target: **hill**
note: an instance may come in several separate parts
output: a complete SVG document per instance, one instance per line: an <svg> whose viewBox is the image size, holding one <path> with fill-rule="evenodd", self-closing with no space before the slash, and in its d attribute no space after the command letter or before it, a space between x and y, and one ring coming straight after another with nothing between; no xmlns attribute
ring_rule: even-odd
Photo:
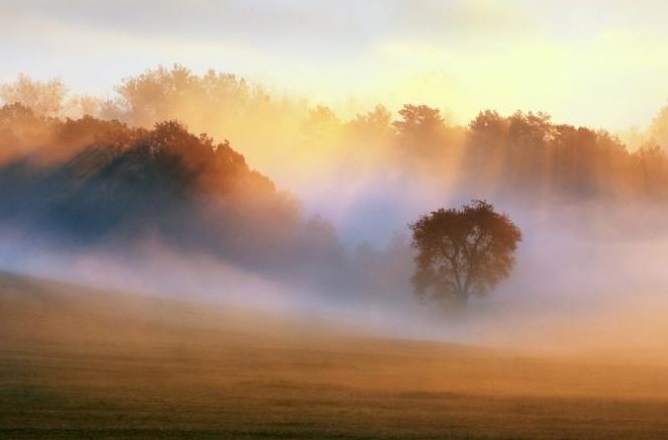
<svg viewBox="0 0 668 440"><path fill-rule="evenodd" d="M243 156L234 150L227 141L216 143L209 136L191 134L183 125L175 121L160 122L152 129L131 128L117 121L104 121L90 117L62 120L35 115L30 109L14 103L0 108L0 229L10 231L13 237L26 235L25 243L41 240L54 245L59 252L100 250L132 253L134 248L156 243L184 256L191 254L204 255L269 276L279 276L294 279L304 274L302 267L315 260L331 266L340 258L337 239L332 227L324 219L306 219L296 198L276 188L271 180L248 166Z"/></svg>
<svg viewBox="0 0 668 440"><path fill-rule="evenodd" d="M314 317L209 306L157 298L93 290L72 285L3 274L0 279L0 436L7 438L100 438L104 439L193 438L531 438L662 438L668 431L664 410L668 394L665 367L588 359L544 358L452 344L380 338L321 321Z"/></svg>

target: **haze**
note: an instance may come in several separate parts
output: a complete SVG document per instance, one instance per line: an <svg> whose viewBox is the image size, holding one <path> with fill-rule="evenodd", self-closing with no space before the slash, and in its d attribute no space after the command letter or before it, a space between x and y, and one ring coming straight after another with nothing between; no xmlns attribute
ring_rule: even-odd
<svg viewBox="0 0 668 440"><path fill-rule="evenodd" d="M657 1L458 0L278 1L205 0L131 1L0 0L0 192L0 438L201 438L663 438L668 429L664 403L668 402L668 273L665 269L668 241L668 3ZM506 263L510 274L491 290L457 305L419 298L420 284L411 281L420 263L411 234L417 220L438 210L468 205L488 207L507 216L507 236L523 238Z"/></svg>

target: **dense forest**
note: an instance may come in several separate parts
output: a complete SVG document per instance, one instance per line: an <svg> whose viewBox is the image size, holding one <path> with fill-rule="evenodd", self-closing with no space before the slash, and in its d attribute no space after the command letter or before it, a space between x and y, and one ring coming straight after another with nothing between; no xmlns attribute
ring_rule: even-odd
<svg viewBox="0 0 668 440"><path fill-rule="evenodd" d="M117 121L105 121L87 116L76 120L40 117L19 103L0 108L0 129L4 162L0 171L0 220L4 226L38 235L67 249L129 249L147 239L159 240L182 252L205 253L245 266L271 273L296 274L291 271L312 261L336 257L337 245L332 227L319 218L305 219L295 198L278 190L268 178L249 168L242 155L233 150L227 142L215 143L209 136L194 136L178 123L171 121L158 123L153 129L131 128Z"/></svg>
<svg viewBox="0 0 668 440"><path fill-rule="evenodd" d="M395 114L381 105L343 118L327 106L310 104L304 100L275 93L230 74L211 71L199 76L180 65L170 68L160 67L123 81L110 99L74 95L58 80L39 82L22 75L13 83L0 86L0 97L7 106L18 102L31 108L37 117L70 117L74 119L87 115L100 119L121 121L129 126L150 129L164 121L178 121L194 133L204 133L219 141L226 139L245 156L253 167L281 182L308 183L309 179L330 171L331 175L359 176L371 171L400 172L440 181L455 182L459 187L489 194L523 198L528 196L551 197L635 197L666 198L668 185L668 107L661 109L646 131L625 132L618 136L606 131L554 123L546 113L519 111L510 115L501 115L492 110L483 110L467 125L452 124L436 107L407 104ZM3 144L12 143L5 133Z"/></svg>
<svg viewBox="0 0 668 440"><path fill-rule="evenodd" d="M452 124L436 107L407 104L395 114L382 104L344 119L329 107L286 96L272 96L266 89L229 74L213 72L198 76L183 67L161 68L122 81L112 99L73 95L59 80L40 82L25 76L0 87L0 221L3 229L12 229L70 249L129 249L146 240L158 240L181 253L204 253L233 264L299 284L314 282L336 288L338 283L352 283L357 290L381 292L398 284L380 274L390 273L397 279L409 279L410 251L407 241L398 235L382 250L360 242L351 257L335 227L324 217L307 215L294 189L322 178L335 190L346 181L371 173L398 177L403 181L418 181L431 191L467 194L472 197L554 205L563 200L662 201L668 197L668 109L661 110L649 128L631 148L610 132L554 123L546 113L520 112L505 116L491 110L482 111L467 125Z"/></svg>

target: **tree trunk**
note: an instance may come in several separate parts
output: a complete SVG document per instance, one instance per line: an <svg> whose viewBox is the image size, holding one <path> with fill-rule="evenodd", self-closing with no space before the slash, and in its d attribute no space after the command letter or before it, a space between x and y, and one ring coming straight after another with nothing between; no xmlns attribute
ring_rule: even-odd
<svg viewBox="0 0 668 440"><path fill-rule="evenodd" d="M458 290L452 300L452 308L456 310L463 310L467 309L469 296L468 292L462 290Z"/></svg>

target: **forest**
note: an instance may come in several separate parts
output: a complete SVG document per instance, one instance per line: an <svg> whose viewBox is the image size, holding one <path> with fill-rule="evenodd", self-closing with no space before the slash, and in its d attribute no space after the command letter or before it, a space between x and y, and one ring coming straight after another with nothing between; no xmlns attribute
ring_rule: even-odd
<svg viewBox="0 0 668 440"><path fill-rule="evenodd" d="M25 150L39 140L26 138L18 145L12 127L18 120L25 125L29 118L38 123L34 131L44 131L46 125L69 119L75 121L85 116L104 121L118 121L132 128L152 129L159 123L175 121L195 135L203 133L220 143L227 140L247 158L252 167L279 181L291 174L301 174L305 180L324 169L348 169L347 174L362 173L371 167L388 172L412 173L438 181L456 182L460 187L524 197L665 197L668 132L668 106L658 110L646 131L632 129L614 134L605 130L552 122L549 113L519 110L511 115L501 115L492 109L483 109L469 123L455 124L440 109L410 102L395 112L380 104L371 109L348 109L342 117L328 106L271 91L231 74L212 71L199 76L179 64L169 68L162 66L122 81L109 99L73 94L60 80L38 81L24 75L0 87L0 98L3 102L3 153L6 157L15 149ZM95 127L80 123L78 130L93 132ZM12 105L17 103L32 110L32 116Z"/></svg>
<svg viewBox="0 0 668 440"><path fill-rule="evenodd" d="M485 109L466 125L454 124L438 108L408 103L394 113L382 105L344 117L325 105L312 105L298 98L271 94L266 89L234 75L210 71L200 76L177 64L171 68L159 67L121 82L111 100L73 94L60 80L36 81L25 75L0 87L0 165L0 218L2 229L73 254L95 250L123 255L157 242L180 255L204 255L292 286L345 295L366 295L382 300L408 290L412 253L400 221L390 215L371 216L363 226L349 225L317 209L340 198L352 206L350 217L359 212L391 210L427 193L444 204L455 199L477 198L551 212L573 203L621 206L631 202L659 207L668 196L667 107L660 111L640 143L630 146L610 132L552 122L549 114L521 110L507 116ZM380 200L347 193L351 187L387 185ZM347 237L356 228L390 231L381 242ZM410 187L405 193L394 192L397 187Z"/></svg>

